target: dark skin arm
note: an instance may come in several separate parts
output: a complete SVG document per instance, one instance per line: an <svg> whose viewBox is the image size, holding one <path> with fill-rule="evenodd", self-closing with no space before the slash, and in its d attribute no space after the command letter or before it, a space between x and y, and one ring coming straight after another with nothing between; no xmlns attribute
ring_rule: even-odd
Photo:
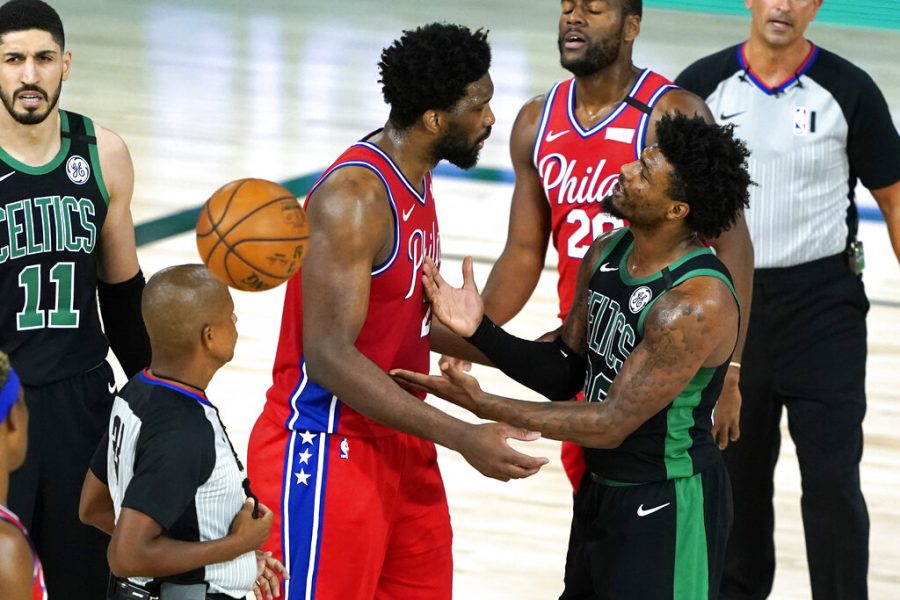
<svg viewBox="0 0 900 600"><path fill-rule="evenodd" d="M729 289L718 279L699 276L682 284L662 297L654 306L646 319L644 337L622 366L603 403L554 402L550 403L515 400L483 392L475 379L448 364L442 365L446 377L430 377L398 370L392 374L407 385L428 391L466 408L483 418L499 419L536 431L549 438L574 442L587 447L614 448L643 423L670 403L687 385L700 367L716 367L729 357L737 336L738 310ZM587 290L591 266L599 248L606 243L606 238L599 238L593 245L579 272L576 301L565 323L563 338L567 345L584 356L586 352ZM447 317L450 327L463 335L482 320L477 310L471 310L475 299L467 299L468 308L458 311L448 310L433 298L435 316Z"/></svg>
<svg viewBox="0 0 900 600"><path fill-rule="evenodd" d="M494 322L503 325L519 313L535 289L544 265L550 234L550 212L538 174L532 162L531 150L538 128L545 96L538 96L527 102L519 112L511 132L510 152L515 175L515 182L510 209L507 239L503 251L493 266L482 293L486 313ZM480 364L491 364L478 350L451 332L436 319L432 326L432 349L445 355Z"/></svg>
<svg viewBox="0 0 900 600"><path fill-rule="evenodd" d="M5 521L0 521L0 576L0 598L7 600L32 600L34 559L28 542L21 532L13 525Z"/></svg>
<svg viewBox="0 0 900 600"><path fill-rule="evenodd" d="M381 180L365 168L345 167L334 173L316 191L307 206L311 232L310 249L302 269L303 297L304 349L308 375L363 415L396 429L438 443L461 453L467 461L484 475L504 480L535 474L546 461L515 452L506 442L506 438L535 439L535 435L501 424L473 425L452 417L418 399L402 389L374 363L354 346L368 313L372 266L388 258L393 244L393 218Z"/></svg>
<svg viewBox="0 0 900 600"><path fill-rule="evenodd" d="M545 261L550 235L550 211L538 173L532 161L532 149L539 125L545 96L538 96L525 104L518 114L511 133L510 153L515 176L515 183L511 203L507 239L504 249L494 265L486 283L483 293L485 312L495 323L504 324L520 312L536 287Z"/></svg>
<svg viewBox="0 0 900 600"><path fill-rule="evenodd" d="M82 523L93 526L111 536L115 525L115 517L114 506L108 486L97 477L92 470L88 470L82 489L79 507L79 517Z"/></svg>
<svg viewBox="0 0 900 600"><path fill-rule="evenodd" d="M734 287L741 304L739 337L735 346L732 362L740 363L748 325L751 306L754 262L754 252L744 215L742 210L734 225L714 239L707 240L715 250L718 258L726 265L732 275ZM741 397L739 389L740 370L736 367L729 367L717 405L712 432L720 448L725 449L729 442L736 441L740 438L740 419ZM667 113L679 112L689 115L695 114L704 118L707 122L714 123L714 118L704 101L694 94L681 88L665 93L654 108L647 132L647 145L656 144L656 122Z"/></svg>
<svg viewBox="0 0 900 600"><path fill-rule="evenodd" d="M164 535L163 527L146 514L136 510L123 507L114 529L108 551L108 558L111 570L119 577L160 577L192 570L203 566L231 560L245 553L256 549L267 539L273 520L273 513L262 504L257 505L261 514L257 519L252 518L253 502L248 500L236 516L229 535L217 540L202 542L190 542L175 540Z"/></svg>

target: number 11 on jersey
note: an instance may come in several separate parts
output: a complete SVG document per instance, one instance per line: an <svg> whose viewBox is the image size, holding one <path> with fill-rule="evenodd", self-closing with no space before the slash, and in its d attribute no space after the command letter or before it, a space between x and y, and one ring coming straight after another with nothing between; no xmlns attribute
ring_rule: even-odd
<svg viewBox="0 0 900 600"><path fill-rule="evenodd" d="M74 288L74 262L62 262L54 265L49 271L49 279L55 286L55 307L48 310L40 310L39 305L41 296L42 276L42 264L30 265L21 270L18 277L19 286L24 289L25 300L23 308L17 315L17 329L21 331L47 327L52 328L78 328L80 311L74 308L73 294Z"/></svg>

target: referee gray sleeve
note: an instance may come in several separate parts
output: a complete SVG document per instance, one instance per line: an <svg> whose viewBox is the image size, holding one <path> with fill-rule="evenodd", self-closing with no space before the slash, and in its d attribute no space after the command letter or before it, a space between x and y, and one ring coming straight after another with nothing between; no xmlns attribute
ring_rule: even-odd
<svg viewBox="0 0 900 600"><path fill-rule="evenodd" d="M511 378L554 401L571 399L583 388L587 361L559 339L553 342L528 341L509 334L493 322L485 315L475 333L466 340L477 348L498 368Z"/></svg>

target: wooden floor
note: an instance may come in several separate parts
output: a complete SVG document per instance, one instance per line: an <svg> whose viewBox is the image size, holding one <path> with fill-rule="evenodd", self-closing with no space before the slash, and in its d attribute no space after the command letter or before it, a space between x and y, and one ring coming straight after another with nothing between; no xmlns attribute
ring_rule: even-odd
<svg viewBox="0 0 900 600"><path fill-rule="evenodd" d="M383 122L387 113L377 83L376 63L381 49L406 29L438 19L491 29L497 126L483 153L481 165L509 169L507 146L511 125L520 104L566 74L558 67L555 47L557 3L514 0L421 0L322 2L307 0L193 0L189 3L158 0L57 0L74 57L71 80L65 84L62 106L87 114L123 135L133 154L137 178L133 211L137 223L197 205L224 182L247 176L283 180L323 169L345 146ZM572 497L558 461L558 443L539 440L526 450L553 459L535 478L505 484L483 479L453 452L440 453L455 531L456 599L520 600L556 598L560 592ZM862 475L872 523L870 584L871 598L900 598L900 552L895 541L900 535L900 398L897 372L900 362L900 270L892 256L883 223L865 223L862 231L868 249L866 283L874 305L870 315L869 404ZM220 373L210 390L241 449L264 399L278 329L282 291L255 294L235 293L241 336L235 360ZM502 247L511 186L440 178L434 183L442 226L445 274L456 274L461 255L495 257ZM720 18L647 9L635 61L672 76L697 57L743 38L748 19ZM809 597L799 500L799 480L793 448L786 438L776 477L778 569L773 597L798 600ZM890 48L900 47L900 32L813 26L813 40L857 62L879 82L900 124L900 72ZM511 325L514 332L533 336L555 327L554 272L547 270L530 305ZM167 265L198 261L191 234L183 234L139 248L141 262L147 275ZM485 389L526 398L536 397L491 370L478 371ZM484 279L491 265L485 259L476 264L476 276Z"/></svg>

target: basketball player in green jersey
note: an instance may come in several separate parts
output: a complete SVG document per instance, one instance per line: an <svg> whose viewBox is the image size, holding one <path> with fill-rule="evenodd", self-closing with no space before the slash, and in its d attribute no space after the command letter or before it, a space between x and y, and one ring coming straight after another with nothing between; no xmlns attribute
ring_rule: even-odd
<svg viewBox="0 0 900 600"><path fill-rule="evenodd" d="M0 307L0 349L8 353L25 389L31 442L24 465L10 477L9 506L29 528L44 565L49 597L94 600L104 597L108 578L106 551L109 537L78 521L79 494L89 461L106 427L115 392L115 379L106 358L110 345L128 375L149 364L149 346L140 313L140 299L144 281L138 265L130 206L134 180L132 163L126 146L115 133L93 124L89 118L58 108L62 84L70 75L72 56L66 49L62 22L54 9L40 0L13 0L0 6L0 199L0 290L4 299ZM97 307L98 291L106 334L101 328Z"/></svg>
<svg viewBox="0 0 900 600"><path fill-rule="evenodd" d="M589 474L576 494L562 600L589 598L692 599L717 597L732 512L730 484L719 450L711 434L711 415L738 337L739 309L730 274L699 238L712 238L731 227L748 200L747 148L733 136L732 126L721 127L697 117L663 116L657 127L657 144L644 149L638 161L624 165L613 193L604 200L607 210L632 224L595 240L581 264L573 306L565 322L562 338L554 342L533 342L510 336L483 315L483 303L475 288L470 257L464 263L465 285L459 289L449 287L431 264L426 271L426 289L435 315L457 334L465 337L508 375L557 402L547 404L501 398L482 391L475 379L445 362L442 376L429 376L403 371L393 373L402 383L424 389L473 411L479 417L506 422L552 438L582 444ZM583 387L586 403L565 401Z"/></svg>

